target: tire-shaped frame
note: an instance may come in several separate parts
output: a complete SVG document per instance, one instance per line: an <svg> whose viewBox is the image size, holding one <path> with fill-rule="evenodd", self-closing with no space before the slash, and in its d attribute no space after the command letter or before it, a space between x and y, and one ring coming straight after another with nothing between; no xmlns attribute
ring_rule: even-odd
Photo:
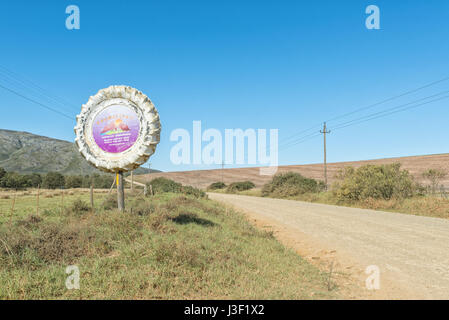
<svg viewBox="0 0 449 320"><path fill-rule="evenodd" d="M95 95L90 97L87 103L82 105L81 112L77 117L77 123L74 129L76 135L75 142L81 155L92 165L101 170L107 172L125 172L133 170L144 164L155 151L156 147L160 140L160 135L161 127L158 113L155 107L151 101L146 95L134 88L127 86L111 86L101 90ZM112 105L126 106L136 113L140 124L138 136L136 140L130 148L122 152L116 153L110 153L105 151L98 146L94 139L92 126L95 118L101 111Z"/></svg>

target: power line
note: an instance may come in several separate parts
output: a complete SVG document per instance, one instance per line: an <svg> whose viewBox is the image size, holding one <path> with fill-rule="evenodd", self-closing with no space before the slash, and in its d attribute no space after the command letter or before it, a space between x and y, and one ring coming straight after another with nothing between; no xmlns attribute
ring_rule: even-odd
<svg viewBox="0 0 449 320"><path fill-rule="evenodd" d="M304 142L312 139L321 135L321 133L312 133L294 142L293 144L281 146L279 149L280 150L284 150L296 145L300 144Z"/></svg>
<svg viewBox="0 0 449 320"><path fill-rule="evenodd" d="M321 124L317 124L309 128L296 133L282 140L284 141L284 142L289 140L294 137L300 135L318 127L321 127Z"/></svg>
<svg viewBox="0 0 449 320"><path fill-rule="evenodd" d="M334 131L340 129L365 122L383 117L400 112L406 111L417 107L435 102L449 98L449 95L414 105L410 106L408 105L418 102L449 92L448 90L436 94L404 104L394 107L390 108L368 115L346 122L340 124L333 128ZM304 142L321 135L321 133L312 133L296 141L292 144L281 147L280 150L286 149Z"/></svg>
<svg viewBox="0 0 449 320"><path fill-rule="evenodd" d="M449 80L449 77L445 77L445 78L435 81L425 85L412 90L406 92L386 99L381 101L355 110L344 114L339 116L334 117L330 119L326 120L328 122L336 120L368 109L372 108L376 106L396 99L421 90L432 86L445 81Z"/></svg>
<svg viewBox="0 0 449 320"><path fill-rule="evenodd" d="M351 115L366 110L370 109L374 107L410 94L417 92L421 90L435 85L443 82L449 80L449 76L444 78L440 79L419 87L383 100L373 104L363 107L357 109L347 113L342 114L326 120L326 122L334 121ZM288 142L287 141L293 138L298 136L300 137L296 139L301 139L307 137L308 135L301 137L302 134L310 131L311 130L321 126L321 123L313 126L309 128L296 133L282 140L286 145L294 141Z"/></svg>
<svg viewBox="0 0 449 320"><path fill-rule="evenodd" d="M6 87L0 84L0 88L2 88L14 94L38 105L46 109L65 117L71 120L73 120L73 117L70 116L55 109L37 101L33 99L27 97L16 91Z"/></svg>
<svg viewBox="0 0 449 320"><path fill-rule="evenodd" d="M373 113L345 122L336 125L336 127L348 124L362 119L371 117L380 114L388 112L394 110L399 109L406 106L425 100L436 97L449 92L449 90L445 90L438 93L419 99L403 104L393 107L387 108L383 110Z"/></svg>
<svg viewBox="0 0 449 320"><path fill-rule="evenodd" d="M374 116L367 119L362 120L360 119L367 118L365 117L360 118L352 121L351 122L358 120L361 120L362 121L360 121L345 125L342 125L335 128L332 130L336 130L340 129L354 125L368 121L384 117L393 114L405 111L424 105L434 102L440 101L449 98L449 95L447 95L433 100L422 103L408 107L397 110L392 111L387 113L383 113L379 115L375 116L374 117L375 113L371 115ZM381 112L377 113L378 114Z"/></svg>
<svg viewBox="0 0 449 320"><path fill-rule="evenodd" d="M31 80L17 74L0 65L0 72L0 76L3 76L4 81L17 86L17 83L23 88L31 91L33 95L39 95L39 99L43 97L47 100L51 100L57 103L66 109L66 111L70 111L79 109L79 108L60 97L52 94L48 91L43 88L32 81ZM16 83L12 83L11 80L16 82Z"/></svg>

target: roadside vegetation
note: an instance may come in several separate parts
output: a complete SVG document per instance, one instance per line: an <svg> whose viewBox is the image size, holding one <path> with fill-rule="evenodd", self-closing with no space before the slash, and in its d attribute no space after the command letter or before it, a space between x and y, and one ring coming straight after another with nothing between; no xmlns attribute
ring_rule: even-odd
<svg viewBox="0 0 449 320"><path fill-rule="evenodd" d="M207 190L221 190L226 188L228 186L225 183L221 182L215 182L211 184L207 187Z"/></svg>
<svg viewBox="0 0 449 320"><path fill-rule="evenodd" d="M383 165L366 165L358 168L348 167L341 171L337 177L337 181L326 191L323 181L306 178L299 174L292 172L282 173L277 175L260 189L254 189L249 192L236 192L239 194L297 200L353 207L397 212L443 218L449 218L449 196L441 186L441 180L447 175L444 171L432 169L425 171L423 176L429 182L425 185L421 185L416 182L408 171L401 168L399 163Z"/></svg>
<svg viewBox="0 0 449 320"><path fill-rule="evenodd" d="M147 187L151 187L153 194L158 194L170 192L173 193L179 193L193 196L197 198L208 198L205 192L197 188L191 187L193 186L184 185L169 179L162 177L153 179L147 183Z"/></svg>
<svg viewBox="0 0 449 320"><path fill-rule="evenodd" d="M88 188L93 184L94 188L109 188L112 184L114 177L110 174L76 175L63 175L57 172L49 172L46 174L33 173L29 174L21 174L14 172L8 172L2 168L0 168L0 188L12 189L17 190L22 190L28 188L37 188L38 186L45 189L60 189L83 188Z"/></svg>
<svg viewBox="0 0 449 320"><path fill-rule="evenodd" d="M237 192L250 190L254 188L255 188L255 184L253 182L249 181L244 181L240 182L236 182L232 183L226 188L226 192L229 193L235 193Z"/></svg>
<svg viewBox="0 0 449 320"><path fill-rule="evenodd" d="M73 189L64 193L60 190L40 190L40 211L36 211L36 189L17 191L1 190L0 208L0 299L229 299L303 299L336 298L338 293L335 289L328 291L328 276L274 239L272 233L257 229L244 219L243 215L206 198L194 188L189 188L161 179L151 182L155 192L154 196L143 197L138 189L132 193L127 190L125 213L117 212L115 196L108 195L106 190L96 190L94 209L90 207L89 190ZM66 268L70 265L78 266L80 273L80 290L69 290L65 288Z"/></svg>
<svg viewBox="0 0 449 320"><path fill-rule="evenodd" d="M273 177L272 181L264 185L261 192L263 196L269 196L281 198L285 198L297 196L302 195L308 193L316 193L324 190L324 183L316 181L316 180L304 177L298 173L288 172L283 174L279 174Z"/></svg>

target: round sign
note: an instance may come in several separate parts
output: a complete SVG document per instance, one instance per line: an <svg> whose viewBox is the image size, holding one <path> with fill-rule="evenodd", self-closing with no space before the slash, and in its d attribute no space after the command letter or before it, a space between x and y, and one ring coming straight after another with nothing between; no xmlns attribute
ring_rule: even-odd
<svg viewBox="0 0 449 320"><path fill-rule="evenodd" d="M101 90L94 96L90 97L89 101L82 108L81 113L77 117L77 124L75 128L76 137L75 141L80 152L87 161L96 167L104 171L111 172L127 171L135 169L147 161L154 152L159 140L161 127L158 113L150 99L141 92L133 88L125 86L112 86Z"/></svg>

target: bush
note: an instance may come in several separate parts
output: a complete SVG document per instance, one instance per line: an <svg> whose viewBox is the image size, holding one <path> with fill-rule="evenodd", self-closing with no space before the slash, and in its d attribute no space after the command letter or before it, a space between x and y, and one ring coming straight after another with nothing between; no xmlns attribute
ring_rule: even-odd
<svg viewBox="0 0 449 320"><path fill-rule="evenodd" d="M117 207L117 196L112 194L108 194L104 200L102 204L103 208L103 209L108 210L116 209Z"/></svg>
<svg viewBox="0 0 449 320"><path fill-rule="evenodd" d="M147 185L147 186L151 185L154 194L162 193L166 192L181 193L182 186L181 184L169 179L161 177L151 180Z"/></svg>
<svg viewBox="0 0 449 320"><path fill-rule="evenodd" d="M215 190L222 189L226 188L226 184L222 182L215 182L211 184L210 184L207 189L210 190Z"/></svg>
<svg viewBox="0 0 449 320"><path fill-rule="evenodd" d="M400 170L400 163L395 163L386 165L366 165L355 169L351 167L346 168L340 173L339 177L341 181L334 185L333 191L339 200L343 200L356 201L371 198L388 200L394 198L400 199L411 197L419 192L420 188L414 181L412 177L407 170Z"/></svg>
<svg viewBox="0 0 449 320"><path fill-rule="evenodd" d="M75 200L70 208L70 211L74 213L81 213L88 212L90 209L89 205L84 201L80 199L76 199L78 200Z"/></svg>
<svg viewBox="0 0 449 320"><path fill-rule="evenodd" d="M161 177L151 180L147 185L149 191L151 184L154 195L155 194L168 192L177 193L182 193L187 195L191 195L197 198L202 198L206 197L205 192L197 188L190 186L184 186L179 183L169 179Z"/></svg>
<svg viewBox="0 0 449 320"><path fill-rule="evenodd" d="M249 181L244 181L242 182L236 182L232 183L228 186L226 191L230 193L236 193L234 192L249 190L255 187L255 185L253 182Z"/></svg>
<svg viewBox="0 0 449 320"><path fill-rule="evenodd" d="M316 193L322 191L324 188L324 183L311 178L307 178L298 173L290 172L286 172L288 173L278 174L273 177L272 181L264 185L262 189L262 196L267 196L278 197L282 198L295 196L307 193Z"/></svg>
<svg viewBox="0 0 449 320"><path fill-rule="evenodd" d="M206 193L203 191L197 188L190 186L182 186L182 193L186 195L190 195L195 197L196 198L204 198L206 197Z"/></svg>

